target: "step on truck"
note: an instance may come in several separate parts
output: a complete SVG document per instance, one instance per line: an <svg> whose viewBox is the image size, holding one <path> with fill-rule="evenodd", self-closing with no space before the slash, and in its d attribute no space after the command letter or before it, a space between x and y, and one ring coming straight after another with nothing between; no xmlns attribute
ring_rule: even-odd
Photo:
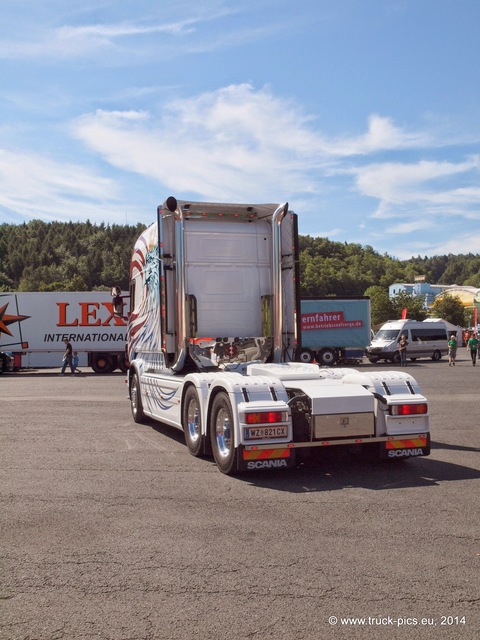
<svg viewBox="0 0 480 640"><path fill-rule="evenodd" d="M157 221L143 232L135 244L130 269L130 309L127 340L129 366L127 378L132 415L136 422L152 419L182 430L192 456L212 456L221 472L231 475L248 470L283 469L292 467L315 448L342 446L372 449L381 457L393 459L430 455L428 404L413 376L402 372L362 373L354 369L329 369L294 361L299 318L299 278L297 216L284 204L236 204L181 201L171 196L157 210Z"/></svg>

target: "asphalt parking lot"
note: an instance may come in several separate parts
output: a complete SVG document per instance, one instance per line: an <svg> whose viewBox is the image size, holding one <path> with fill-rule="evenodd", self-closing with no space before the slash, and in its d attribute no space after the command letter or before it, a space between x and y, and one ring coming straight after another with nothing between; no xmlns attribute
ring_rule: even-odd
<svg viewBox="0 0 480 640"><path fill-rule="evenodd" d="M432 456L399 462L374 462L353 458L343 451L329 451L289 472L265 471L234 479L220 474L211 460L190 457L180 433L161 425L138 425L132 421L123 374L100 376L85 371L80 375L59 377L57 371L35 371L0 375L2 605L1 637L6 640L138 640L249 639L318 640L326 638L440 638L478 639L480 632L479 564L480 417L478 413L480 366L473 368L465 349L459 349L456 367L420 359L406 368L419 382L431 408ZM376 371L392 369L392 365L366 363L357 367Z"/></svg>

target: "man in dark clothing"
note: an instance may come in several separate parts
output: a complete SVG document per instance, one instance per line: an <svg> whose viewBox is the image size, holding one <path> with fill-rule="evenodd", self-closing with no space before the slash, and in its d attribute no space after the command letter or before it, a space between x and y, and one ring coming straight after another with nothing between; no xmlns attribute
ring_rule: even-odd
<svg viewBox="0 0 480 640"><path fill-rule="evenodd" d="M75 373L75 369L73 365L73 349L71 344L66 337L63 341L65 344L65 350L63 358L63 363L61 373L62 375L65 374L65 371L68 365L69 366L73 375Z"/></svg>
<svg viewBox="0 0 480 640"><path fill-rule="evenodd" d="M470 351L471 358L473 366L475 366L478 352L479 342L478 338L476 334L472 333L471 336L468 341L467 346L467 347Z"/></svg>

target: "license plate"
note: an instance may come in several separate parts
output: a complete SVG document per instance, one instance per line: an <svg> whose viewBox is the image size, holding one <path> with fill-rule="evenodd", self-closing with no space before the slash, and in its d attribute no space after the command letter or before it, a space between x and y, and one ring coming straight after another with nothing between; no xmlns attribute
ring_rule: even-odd
<svg viewBox="0 0 480 640"><path fill-rule="evenodd" d="M245 429L245 439L248 440L257 439L280 438L284 438L288 436L288 425L283 425L281 426L257 427L251 427Z"/></svg>

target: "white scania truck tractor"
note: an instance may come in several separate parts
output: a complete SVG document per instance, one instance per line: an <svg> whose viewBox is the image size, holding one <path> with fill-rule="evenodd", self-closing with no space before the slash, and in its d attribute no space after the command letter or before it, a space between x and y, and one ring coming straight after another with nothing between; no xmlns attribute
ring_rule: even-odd
<svg viewBox="0 0 480 640"><path fill-rule="evenodd" d="M413 376L403 372L361 373L353 369L325 369L311 363L293 362L299 323L297 216L288 209L288 204L236 204L189 202L170 197L157 209L157 221L136 240L130 271L130 312L127 332L129 397L134 421L140 422L147 417L183 430L189 452L195 456L212 455L221 472L232 475L246 470L291 468L300 457L316 447L349 446L375 448L381 457L394 459L430 455L428 404Z"/></svg>

